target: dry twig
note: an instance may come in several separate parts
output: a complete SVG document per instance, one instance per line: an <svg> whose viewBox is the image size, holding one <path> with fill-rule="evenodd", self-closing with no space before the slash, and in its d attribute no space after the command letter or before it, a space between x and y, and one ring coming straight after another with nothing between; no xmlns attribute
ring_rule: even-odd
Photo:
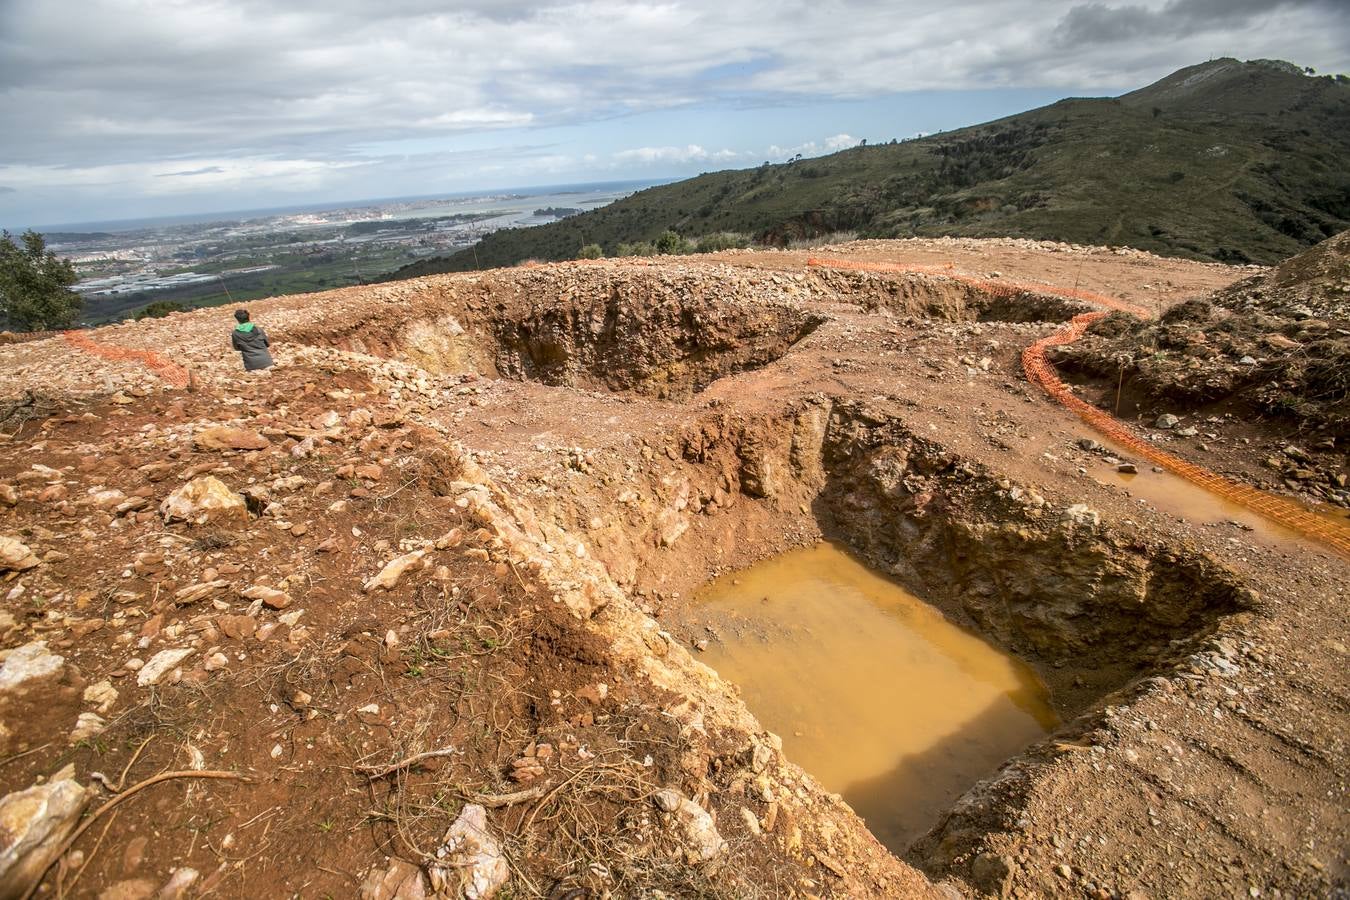
<svg viewBox="0 0 1350 900"><path fill-rule="evenodd" d="M387 767L371 766L357 766L356 769L364 773L373 781L399 771L426 759L449 756L456 752L453 747L447 747L438 750L434 750L416 754Z"/></svg>

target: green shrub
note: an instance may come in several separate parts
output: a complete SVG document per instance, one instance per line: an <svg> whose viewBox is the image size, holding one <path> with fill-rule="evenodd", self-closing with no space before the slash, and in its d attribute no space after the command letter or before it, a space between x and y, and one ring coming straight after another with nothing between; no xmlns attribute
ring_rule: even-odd
<svg viewBox="0 0 1350 900"><path fill-rule="evenodd" d="M694 252L701 253L708 253L731 249L740 249L748 247L750 242L746 235L733 232L718 232L700 237L696 243Z"/></svg>
<svg viewBox="0 0 1350 900"><path fill-rule="evenodd" d="M654 242L654 248L656 253L664 255L679 255L691 253L692 247L690 243L673 230L666 229Z"/></svg>
<svg viewBox="0 0 1350 900"><path fill-rule="evenodd" d="M599 259L604 258L604 252L602 247L596 243L591 243L580 248L576 255L576 259Z"/></svg>
<svg viewBox="0 0 1350 900"><path fill-rule="evenodd" d="M149 304L135 311L133 318L138 321L145 318L158 318L167 316L171 313L188 311L188 307L178 302L161 300Z"/></svg>

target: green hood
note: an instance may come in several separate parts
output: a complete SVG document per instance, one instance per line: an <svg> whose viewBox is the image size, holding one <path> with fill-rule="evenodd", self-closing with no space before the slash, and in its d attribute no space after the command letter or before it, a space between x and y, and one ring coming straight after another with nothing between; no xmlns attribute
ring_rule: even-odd
<svg viewBox="0 0 1350 900"><path fill-rule="evenodd" d="M243 332L251 332L254 328L254 323L250 322L237 324L235 330Z"/></svg>

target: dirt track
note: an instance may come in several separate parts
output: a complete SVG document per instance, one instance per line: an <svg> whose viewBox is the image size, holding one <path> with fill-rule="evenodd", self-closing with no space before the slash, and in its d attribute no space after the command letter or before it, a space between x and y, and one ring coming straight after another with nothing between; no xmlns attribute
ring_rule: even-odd
<svg viewBox="0 0 1350 900"><path fill-rule="evenodd" d="M1326 895L1347 879L1345 560L1256 517L1221 506L1144 463L1127 483L1077 419L1025 383L1019 353L1077 310L1047 295L996 303L944 278L812 272L805 253L728 253L717 258L577 264L445 277L250 304L275 341L279 369L254 379L235 373L225 314L204 312L97 331L97 341L157 351L193 371L197 391L168 390L135 364L94 359L55 339L1 348L0 396L43 395L12 413L0 452L0 481L15 486L15 505L0 508L0 533L20 536L45 562L8 578L9 649L39 637L67 659L62 671L2 699L0 787L15 791L71 761L82 784L93 769L115 778L150 737L128 781L191 762L252 773L249 786L163 787L125 810L83 874L75 895L141 879L157 890L174 868L191 867L222 896L352 894L368 873L436 844L464 797L541 784L560 793L490 813L513 863L517 896L548 895L556 884L633 897L648 889L726 896L904 896L924 893L922 876L886 853L843 807L777 753L729 688L689 656L700 614L681 600L711 575L826 536L837 537L951 616L1028 660L1047 682L1066 726L970 792L907 859L954 890L1026 896ZM1073 287L1160 309L1229 284L1243 269L1005 240L846 244L829 255ZM1161 447L1242 479L1287 436L1268 424L1195 415L1205 446L1156 431ZM156 508L171 489L208 470L236 490L265 486L248 519L205 529L165 523ZM669 786L710 810L728 848L708 862L670 861L680 832L648 797ZM449 744L462 754L376 785L351 769ZM192 646L176 684L138 687L124 660ZM100 736L69 741L87 687L107 680L117 691ZM267 437L263 450L203 450L192 436L221 422ZM239 594L256 584L286 591L305 615L291 624ZM389 557L427 550L394 591L360 591ZM533 781L508 776L544 742L555 749ZM220 580L226 583L193 603L169 602L179 590ZM458 528L452 547L422 546Z"/></svg>

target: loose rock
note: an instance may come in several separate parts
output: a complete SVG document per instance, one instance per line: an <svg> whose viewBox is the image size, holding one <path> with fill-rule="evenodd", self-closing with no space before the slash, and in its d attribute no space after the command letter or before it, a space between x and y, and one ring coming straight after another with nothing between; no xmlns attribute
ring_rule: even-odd
<svg viewBox="0 0 1350 900"><path fill-rule="evenodd" d="M437 893L450 892L452 896L461 896L469 900L485 900L494 896L509 879L509 867L498 842L489 831L485 808L477 804L466 804L460 815L448 830L442 845L436 852L437 862L428 866L432 890Z"/></svg>
<svg viewBox="0 0 1350 900"><path fill-rule="evenodd" d="M207 475L195 478L173 492L161 504L160 510L166 522L183 521L196 525L234 520L247 522L248 514L245 498L232 490L216 477Z"/></svg>

